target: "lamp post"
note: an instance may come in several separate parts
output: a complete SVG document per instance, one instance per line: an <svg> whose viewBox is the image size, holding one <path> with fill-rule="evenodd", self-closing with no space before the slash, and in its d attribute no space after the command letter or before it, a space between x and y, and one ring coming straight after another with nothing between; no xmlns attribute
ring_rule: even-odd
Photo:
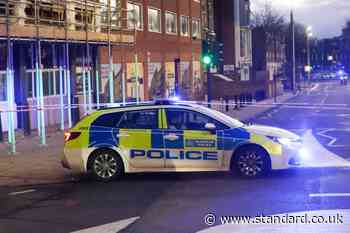
<svg viewBox="0 0 350 233"><path fill-rule="evenodd" d="M307 78L308 84L311 80L311 72L312 70L310 58L310 38L313 36L312 31L312 27L310 26L309 25L306 29L306 37L307 53L307 64L306 71L308 76Z"/></svg>
<svg viewBox="0 0 350 233"><path fill-rule="evenodd" d="M290 20L291 24L292 48L292 90L295 91L296 73L296 61L295 44L295 31L294 18L293 7L291 7Z"/></svg>

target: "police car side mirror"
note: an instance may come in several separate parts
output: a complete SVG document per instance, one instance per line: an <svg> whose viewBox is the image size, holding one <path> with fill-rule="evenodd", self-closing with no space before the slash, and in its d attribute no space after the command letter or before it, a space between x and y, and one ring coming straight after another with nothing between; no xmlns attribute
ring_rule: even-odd
<svg viewBox="0 0 350 233"><path fill-rule="evenodd" d="M206 123L205 125L205 129L206 129L212 133L215 133L216 129L216 128L215 124L211 123Z"/></svg>

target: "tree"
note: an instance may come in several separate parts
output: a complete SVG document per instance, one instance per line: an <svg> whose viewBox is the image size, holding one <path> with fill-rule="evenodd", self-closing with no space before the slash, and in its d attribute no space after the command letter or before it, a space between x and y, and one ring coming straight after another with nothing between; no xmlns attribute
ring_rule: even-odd
<svg viewBox="0 0 350 233"><path fill-rule="evenodd" d="M269 35L269 40L273 41L272 40L276 37L280 37L281 35L285 35L286 29L286 25L284 16L279 14L272 6L272 5L266 3L263 9L257 12L253 13L252 23L253 27L258 28L258 27L263 28L265 32Z"/></svg>
<svg viewBox="0 0 350 233"><path fill-rule="evenodd" d="M346 23L342 30L342 36L345 38L350 39L350 20L349 18L346 22Z"/></svg>

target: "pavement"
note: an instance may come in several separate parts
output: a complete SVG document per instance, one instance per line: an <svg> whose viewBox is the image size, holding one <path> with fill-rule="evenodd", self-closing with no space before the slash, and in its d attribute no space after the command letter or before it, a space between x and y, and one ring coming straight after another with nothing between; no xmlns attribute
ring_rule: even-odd
<svg viewBox="0 0 350 233"><path fill-rule="evenodd" d="M39 144L39 137L35 136L26 137L22 136L17 136L16 154L8 154L8 145L5 143L0 143L0 186L21 186L37 184L42 184L64 182L71 180L72 178L69 171L62 168L60 160L63 149L63 133L58 131L49 133L47 137L47 145L43 146Z"/></svg>
<svg viewBox="0 0 350 233"><path fill-rule="evenodd" d="M33 182L26 185L0 185L0 233L35 233L39 232L62 233L178 233L194 233L198 232L209 233L233 232L242 233L290 233L350 233L350 185L349 187L350 170L347 164L350 159L350 131L347 126L350 122L350 88L342 86L337 83L322 83L312 90L287 100L284 105L278 106L255 113L255 117L248 120L255 124L265 124L289 129L301 136L312 146L303 168L272 172L268 176L257 179L245 179L221 172L205 173L171 173L131 174L118 181L110 183L101 183L85 179L74 181L37 183ZM48 140L46 152L53 161L60 158L53 151L60 151L61 136L57 135ZM236 222L223 222L224 219L248 219L252 222L261 216L265 219L282 218L295 219L288 223L278 222L272 223L267 221L263 224ZM19 142L19 153L14 158L24 157L21 166L37 167L35 160L31 166L25 164L35 157L25 157L26 147L24 142L22 150ZM69 178L69 174L55 165L50 169L57 169L56 173ZM317 222L298 223L294 220L303 218ZM40 171L31 173L40 176ZM55 150L51 145L58 146Z"/></svg>

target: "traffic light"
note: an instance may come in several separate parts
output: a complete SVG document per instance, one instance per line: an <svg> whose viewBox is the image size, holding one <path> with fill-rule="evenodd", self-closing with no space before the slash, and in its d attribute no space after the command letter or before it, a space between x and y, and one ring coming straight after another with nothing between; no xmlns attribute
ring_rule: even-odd
<svg viewBox="0 0 350 233"><path fill-rule="evenodd" d="M210 67L213 63L213 50L212 41L208 40L203 40L202 45L202 62L205 66Z"/></svg>
<svg viewBox="0 0 350 233"><path fill-rule="evenodd" d="M220 71L222 71L224 62L224 44L220 42L216 41L214 47L214 63Z"/></svg>
<svg viewBox="0 0 350 233"><path fill-rule="evenodd" d="M202 62L206 65L211 65L212 63L212 57L209 55L204 55L202 59Z"/></svg>

